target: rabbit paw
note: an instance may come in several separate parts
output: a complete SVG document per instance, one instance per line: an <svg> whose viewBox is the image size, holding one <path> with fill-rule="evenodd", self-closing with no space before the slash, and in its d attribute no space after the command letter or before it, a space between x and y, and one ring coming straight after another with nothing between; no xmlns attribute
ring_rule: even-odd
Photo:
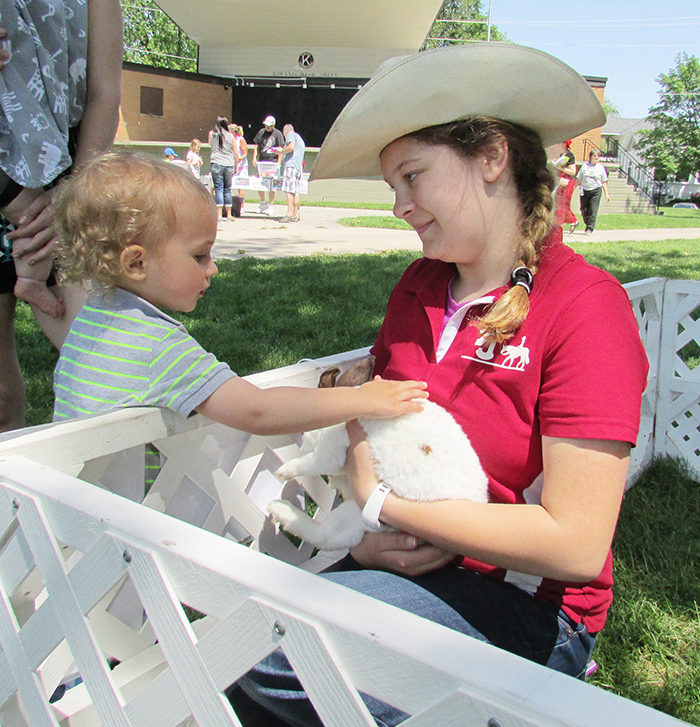
<svg viewBox="0 0 700 727"><path fill-rule="evenodd" d="M285 482L295 477L300 474L299 469L295 464L296 460L290 460L285 463L275 472L275 476L281 480Z"/></svg>
<svg viewBox="0 0 700 727"><path fill-rule="evenodd" d="M274 520L284 525L287 525L296 521L301 513L301 511L290 503L283 500L273 500L268 503L267 509Z"/></svg>

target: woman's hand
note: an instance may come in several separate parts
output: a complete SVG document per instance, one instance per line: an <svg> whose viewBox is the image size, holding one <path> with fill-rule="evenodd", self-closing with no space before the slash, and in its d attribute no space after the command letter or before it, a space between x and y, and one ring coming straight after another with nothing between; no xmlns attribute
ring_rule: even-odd
<svg viewBox="0 0 700 727"><path fill-rule="evenodd" d="M351 550L352 557L365 568L394 572L406 576L417 576L445 566L455 558L455 554L425 542L414 536L404 532L394 531L385 531L374 533L367 533L360 544Z"/></svg>
<svg viewBox="0 0 700 727"><path fill-rule="evenodd" d="M54 254L56 238L53 225L54 221L53 214L50 206L54 190L25 190L12 202L18 204L23 210L15 216L17 228L6 236L13 241L18 251L21 247L21 257L27 257L26 262L31 265L37 263Z"/></svg>

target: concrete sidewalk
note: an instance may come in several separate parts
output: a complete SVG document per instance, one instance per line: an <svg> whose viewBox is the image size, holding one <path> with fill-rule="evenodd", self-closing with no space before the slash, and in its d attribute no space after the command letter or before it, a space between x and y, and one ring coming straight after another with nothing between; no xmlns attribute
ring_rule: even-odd
<svg viewBox="0 0 700 727"><path fill-rule="evenodd" d="M302 206L300 222L281 224L279 220L285 215L286 206L274 205L274 216L257 215L258 202L252 200L245 205L243 216L232 221L220 221L214 253L215 258L238 259L244 257L270 258L317 254L372 253L393 250L421 250L420 240L414 231L343 227L338 221L342 218L373 215L391 216L391 210L365 210ZM587 237L583 232L565 233L564 242L585 242L589 243L678 239L700 239L700 228L662 229L597 231Z"/></svg>

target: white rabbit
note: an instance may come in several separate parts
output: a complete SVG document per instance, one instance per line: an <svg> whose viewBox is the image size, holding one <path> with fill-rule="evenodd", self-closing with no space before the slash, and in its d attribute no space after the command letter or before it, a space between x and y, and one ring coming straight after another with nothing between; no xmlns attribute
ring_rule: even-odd
<svg viewBox="0 0 700 727"><path fill-rule="evenodd" d="M421 400L424 410L392 419L358 420L366 434L377 476L401 497L412 500L432 501L450 499L466 499L478 502L488 502L487 478L467 437L452 415L433 402ZM268 504L269 513L289 532L323 550L337 550L355 547L369 529L362 521L360 509L354 500L344 468L349 439L345 423L304 433L300 456L287 462L275 473L283 480L306 474L328 475L332 486L341 491L344 501L321 522L317 522L285 500L275 500ZM340 385L359 385L371 377L375 358L370 356L340 376L337 368L323 372L319 386Z"/></svg>

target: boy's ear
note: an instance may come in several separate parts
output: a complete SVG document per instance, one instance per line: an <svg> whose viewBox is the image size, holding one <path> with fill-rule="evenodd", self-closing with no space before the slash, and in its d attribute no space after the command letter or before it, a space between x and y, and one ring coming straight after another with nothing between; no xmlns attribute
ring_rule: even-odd
<svg viewBox="0 0 700 727"><path fill-rule="evenodd" d="M500 176L503 171L507 168L509 159L509 149L508 144L504 138L497 138L483 149L481 153L482 157L484 179L488 182L495 182Z"/></svg>
<svg viewBox="0 0 700 727"><path fill-rule="evenodd" d="M133 244L121 251L119 259L122 271L125 276L134 281L141 281L145 279L146 275L146 260L147 254L145 248L137 244Z"/></svg>

